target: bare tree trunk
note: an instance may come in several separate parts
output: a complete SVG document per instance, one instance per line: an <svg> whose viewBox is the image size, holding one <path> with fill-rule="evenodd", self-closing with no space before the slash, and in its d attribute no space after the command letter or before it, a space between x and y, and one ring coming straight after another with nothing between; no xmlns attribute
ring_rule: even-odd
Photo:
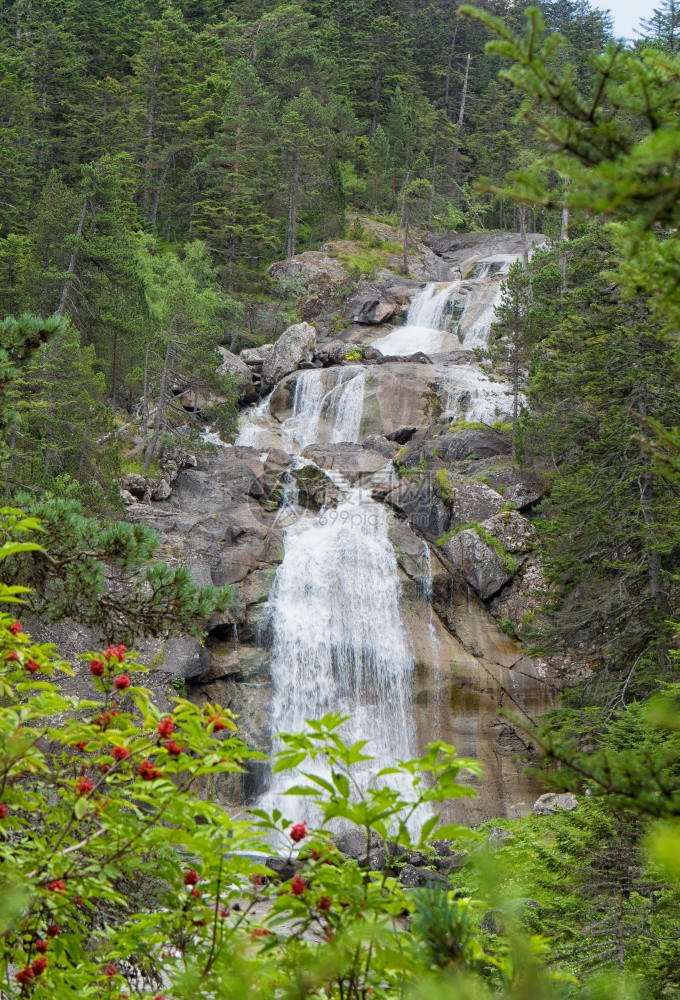
<svg viewBox="0 0 680 1000"><path fill-rule="evenodd" d="M524 267L528 267L528 248L526 228L526 206L520 203L519 210L520 240L521 248L521 259Z"/></svg>
<svg viewBox="0 0 680 1000"><path fill-rule="evenodd" d="M174 320L169 329L157 407L152 438L147 449L144 465L144 474L147 474L157 447L160 431L165 419L165 413L167 406L167 394L171 364L174 348L175 325Z"/></svg>
<svg viewBox="0 0 680 1000"><path fill-rule="evenodd" d="M456 129L455 139L456 143L453 156L452 171L455 171L459 152L460 140L460 136L463 126L467 99L470 69L472 56L468 52L466 62L459 114Z"/></svg>
<svg viewBox="0 0 680 1000"><path fill-rule="evenodd" d="M68 300L73 284L73 278L77 264L80 249L80 245L79 241L82 236L89 200L85 198L83 204L76 233L76 242L74 246L66 273L66 280L62 288L61 292L59 305L57 311L57 316L63 316L66 310Z"/></svg>
<svg viewBox="0 0 680 1000"><path fill-rule="evenodd" d="M297 219L299 188L299 153L297 149L293 152L289 185L288 210L286 244L286 257L289 258L295 255L296 249L296 239Z"/></svg>
<svg viewBox="0 0 680 1000"><path fill-rule="evenodd" d="M11 478L14 465L17 434L16 423L12 428L12 429L9 441L9 450L10 452L5 474L4 501L6 503L9 497L11 486Z"/></svg>

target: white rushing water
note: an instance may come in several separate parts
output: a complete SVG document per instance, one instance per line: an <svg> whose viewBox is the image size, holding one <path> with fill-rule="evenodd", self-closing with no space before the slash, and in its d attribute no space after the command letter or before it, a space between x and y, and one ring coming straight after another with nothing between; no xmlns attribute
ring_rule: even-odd
<svg viewBox="0 0 680 1000"><path fill-rule="evenodd" d="M293 400L292 415L281 424L281 438L286 449L292 453L301 451L310 444L323 441L356 443L359 439L366 371L360 366L344 366L333 369L301 371L297 374Z"/></svg>
<svg viewBox="0 0 680 1000"><path fill-rule="evenodd" d="M505 383L491 380L479 367L467 365L436 365L440 399L444 402L444 417L454 421L462 420L492 424L498 420L510 419L512 408L512 397Z"/></svg>
<svg viewBox="0 0 680 1000"><path fill-rule="evenodd" d="M304 731L306 718L318 718L331 710L351 717L341 732L346 742L369 739L368 752L376 759L356 772L360 786L367 787L379 769L415 753L411 685L414 663L411 648L399 611L401 593L395 554L388 537L386 510L355 487L335 510L327 510L314 519L301 519L286 531L284 559L277 571L269 603L273 638L271 669L275 692L272 728L274 733ZM259 802L266 808L278 807L287 815L312 819L308 800L285 797L285 790L292 782L289 774L274 775L268 792ZM411 783L391 774L390 783L408 797ZM310 767L321 775L325 770L318 761Z"/></svg>
<svg viewBox="0 0 680 1000"><path fill-rule="evenodd" d="M429 355L459 348L459 343L450 331L453 323L453 312L451 305L454 288L459 282L447 283L428 283L415 295L410 307L405 325L394 329L391 333L374 341L372 346L378 348L384 355L407 356L419 351Z"/></svg>
<svg viewBox="0 0 680 1000"><path fill-rule="evenodd" d="M405 325L374 341L372 345L386 355L407 356L419 351L429 355L458 350L485 346L494 316L494 311L501 300L500 278L507 274L514 257L507 255L498 255L476 262L469 278L441 283L428 283L416 293L410 306Z"/></svg>

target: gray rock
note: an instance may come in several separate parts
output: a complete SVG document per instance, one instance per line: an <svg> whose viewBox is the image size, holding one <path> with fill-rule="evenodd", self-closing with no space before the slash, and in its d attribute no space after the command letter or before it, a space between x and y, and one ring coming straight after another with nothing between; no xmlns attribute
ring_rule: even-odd
<svg viewBox="0 0 680 1000"><path fill-rule="evenodd" d="M490 428L486 430L467 428L463 428L452 433L443 435L437 439L434 445L439 453L441 460L446 464L471 458L481 459L493 456L511 454L511 443L503 434Z"/></svg>
<svg viewBox="0 0 680 1000"><path fill-rule="evenodd" d="M281 881L286 881L294 876L303 867L303 863L293 858L283 858L275 856L269 856L265 862L265 866L275 872Z"/></svg>
<svg viewBox="0 0 680 1000"><path fill-rule="evenodd" d="M393 316L397 308L396 303L391 303L380 297L371 297L367 298L359 304L358 311L351 316L352 321L362 324L377 325L384 323Z"/></svg>
<svg viewBox="0 0 680 1000"><path fill-rule="evenodd" d="M485 914L480 924L480 929L489 933L500 935L503 931L503 925L499 915L496 911L489 909Z"/></svg>
<svg viewBox="0 0 680 1000"><path fill-rule="evenodd" d="M143 499L147 489L147 480L142 474L126 473L121 476L119 480L120 487L128 492L138 499Z"/></svg>
<svg viewBox="0 0 680 1000"><path fill-rule="evenodd" d="M120 492L121 497L125 506L129 506L138 502L137 498L130 492L125 489L121 489Z"/></svg>
<svg viewBox="0 0 680 1000"><path fill-rule="evenodd" d="M406 480L387 495L387 502L399 512L407 515L411 525L433 541L445 534L449 527L451 513L449 508L437 492L433 481L425 475L421 478L414 478Z"/></svg>
<svg viewBox="0 0 680 1000"><path fill-rule="evenodd" d="M437 884L448 887L449 884L446 876L440 872L412 865L407 863L401 869L399 873L399 881L407 888L427 887Z"/></svg>
<svg viewBox="0 0 680 1000"><path fill-rule="evenodd" d="M538 535L532 524L517 511L503 511L484 521L482 525L489 533L499 540L506 551L514 553L527 553L532 551L538 543Z"/></svg>
<svg viewBox="0 0 680 1000"><path fill-rule="evenodd" d="M342 854L357 861L362 867L368 864L371 869L377 871L384 869L387 861L387 851L382 841L375 833L371 833L368 855L366 849L367 845L365 833L358 829L353 829L343 832L333 837L333 842Z"/></svg>
<svg viewBox="0 0 680 1000"><path fill-rule="evenodd" d="M302 363L312 362L316 345L316 332L314 328L305 322L291 326L282 334L274 345L273 351L267 353L263 361L262 370L262 387L265 392L274 386L279 380L298 369Z"/></svg>
<svg viewBox="0 0 680 1000"><path fill-rule="evenodd" d="M568 793L546 793L540 796L535 802L532 811L534 815L540 816L553 815L563 811L574 811L578 806L578 801L575 795Z"/></svg>
<svg viewBox="0 0 680 1000"><path fill-rule="evenodd" d="M307 465L293 474L298 486L298 500L301 505L312 510L318 510L323 507L336 506L340 495L340 490L335 486L324 472L315 465Z"/></svg>
<svg viewBox="0 0 680 1000"><path fill-rule="evenodd" d="M453 567L459 570L464 578L483 600L497 593L512 577L513 571L510 565L503 560L495 549L479 536L475 529L471 528L460 532L444 543L442 550Z"/></svg>
<svg viewBox="0 0 680 1000"><path fill-rule="evenodd" d="M465 467L465 474L479 479L486 482L493 489L502 495L505 501L511 501L520 511L533 506L538 502L545 491L538 479L524 470L520 470L510 459L496 456L477 460Z"/></svg>
<svg viewBox="0 0 680 1000"><path fill-rule="evenodd" d="M223 359L217 370L218 375L232 375L238 382L240 389L240 398L246 402L257 402L258 392L253 380L253 373L244 360L222 346L217 349Z"/></svg>
<svg viewBox="0 0 680 1000"><path fill-rule="evenodd" d="M488 838L488 844L493 848L497 848L501 847L509 840L514 838L514 834L510 831L500 827L494 826L490 832Z"/></svg>
<svg viewBox="0 0 680 1000"><path fill-rule="evenodd" d="M274 344L268 343L256 347L243 349L240 353L240 357L248 368L252 368L256 370L261 369L265 359L271 355L275 348Z"/></svg>
<svg viewBox="0 0 680 1000"><path fill-rule="evenodd" d="M172 493L172 488L166 478L162 477L151 486L151 496L153 500L160 501L168 500Z"/></svg>
<svg viewBox="0 0 680 1000"><path fill-rule="evenodd" d="M469 858L469 852L465 850L452 851L447 857L438 857L434 862L437 869L441 874L448 876L454 871L464 867Z"/></svg>
<svg viewBox="0 0 680 1000"><path fill-rule="evenodd" d="M377 472L385 466L386 462L385 456L377 452L364 448L358 444L341 442L336 444L314 444L309 446L302 452L302 456L313 460L319 467L351 475Z"/></svg>

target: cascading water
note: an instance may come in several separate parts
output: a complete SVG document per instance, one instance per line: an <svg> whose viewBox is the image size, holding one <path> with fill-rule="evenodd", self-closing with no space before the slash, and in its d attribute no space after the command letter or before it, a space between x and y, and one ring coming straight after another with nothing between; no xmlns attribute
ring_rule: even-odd
<svg viewBox="0 0 680 1000"><path fill-rule="evenodd" d="M405 325L374 341L372 345L386 355L409 355L421 350L424 354L436 354L450 351L485 346L494 316L494 311L500 301L500 283L497 279L507 274L514 257L499 255L477 262L468 278L442 283L427 283L415 296L411 304Z"/></svg>
<svg viewBox="0 0 680 1000"><path fill-rule="evenodd" d="M434 354L459 347L450 331L454 316L450 306L453 291L458 282L451 283L428 283L417 293L412 302L408 313L406 325L394 329L391 333L373 342L373 346L378 348L384 355L409 355L421 350L424 354Z"/></svg>
<svg viewBox="0 0 680 1000"><path fill-rule="evenodd" d="M286 532L284 559L277 571L269 603L273 639L271 669L275 692L272 726L274 733L304 731L306 720L333 711L350 716L341 733L348 743L368 738L367 752L376 759L358 770L354 776L365 789L380 769L415 752L410 685L415 661L400 617L399 606L401 593L394 550L388 536L385 508L369 499L360 489L352 489L336 510L326 510L313 520L301 519ZM259 804L291 814L292 800L284 795L291 778L274 774L269 790ZM408 799L410 782L392 774L389 781ZM307 800L295 801L294 816L311 818ZM318 762L310 766L319 774L325 773Z"/></svg>
<svg viewBox="0 0 680 1000"><path fill-rule="evenodd" d="M347 366L331 370L309 370L298 373L294 392L292 414L281 426L281 437L286 449L292 452L303 450L307 445L325 440L335 442L358 442L366 373L361 366Z"/></svg>

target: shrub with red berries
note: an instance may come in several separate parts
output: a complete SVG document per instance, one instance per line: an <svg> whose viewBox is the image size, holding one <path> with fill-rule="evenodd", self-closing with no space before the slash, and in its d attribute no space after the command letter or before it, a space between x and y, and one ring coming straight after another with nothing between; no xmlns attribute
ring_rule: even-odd
<svg viewBox="0 0 680 1000"><path fill-rule="evenodd" d="M76 792L78 796L86 796L90 794L94 788L94 783L90 778L83 776L76 781Z"/></svg>
<svg viewBox="0 0 680 1000"><path fill-rule="evenodd" d="M313 832L312 850L296 849L310 834L307 822L257 810L249 819L228 815L215 799L222 793L218 780L244 769L248 759L262 759L240 741L231 711L217 704L198 706L179 696L161 715L140 678L145 670L121 643L83 653L88 698L80 701L51 680L55 674L73 672L51 647L35 644L13 615L3 615L0 599L0 741L2 886L29 888L18 910L3 917L0 939L0 976L8 995L28 999L88 996L123 1000L134 982L168 982L168 996L232 996L234 968L239 968L244 993L269 997L284 996L293 981L307 982L304 964L314 952L314 968L344 969L345 958L316 952L334 948L346 931L362 961L344 977L343 994L370 997L374 988L388 998L392 969L379 966L379 949L369 956L360 934L379 925L382 934L390 934L394 915L414 906L393 879L381 881L352 869L345 885L343 858L327 865L331 850L326 834ZM281 737L297 767L308 748L330 756L333 772L346 770L347 750L333 729L321 721L313 742L305 734ZM290 881L259 863L272 851L297 870ZM328 818L348 814L340 783ZM333 984L320 984L315 970L308 981L333 1000L340 995ZM186 983L187 969L201 970L197 985ZM404 945L387 941L387 953L396 955ZM386 805L382 803L376 813L386 829ZM397 982L400 996L413 984ZM278 770L290 767L284 751ZM418 953L411 943L412 929L405 950ZM285 924L281 936L269 929Z"/></svg>
<svg viewBox="0 0 680 1000"><path fill-rule="evenodd" d="M31 966L26 966L14 974L14 980L21 985L27 985L33 982L35 978L35 974Z"/></svg>
<svg viewBox="0 0 680 1000"><path fill-rule="evenodd" d="M33 961L31 968L36 978L44 973L48 965L48 960L44 956L40 956Z"/></svg>

